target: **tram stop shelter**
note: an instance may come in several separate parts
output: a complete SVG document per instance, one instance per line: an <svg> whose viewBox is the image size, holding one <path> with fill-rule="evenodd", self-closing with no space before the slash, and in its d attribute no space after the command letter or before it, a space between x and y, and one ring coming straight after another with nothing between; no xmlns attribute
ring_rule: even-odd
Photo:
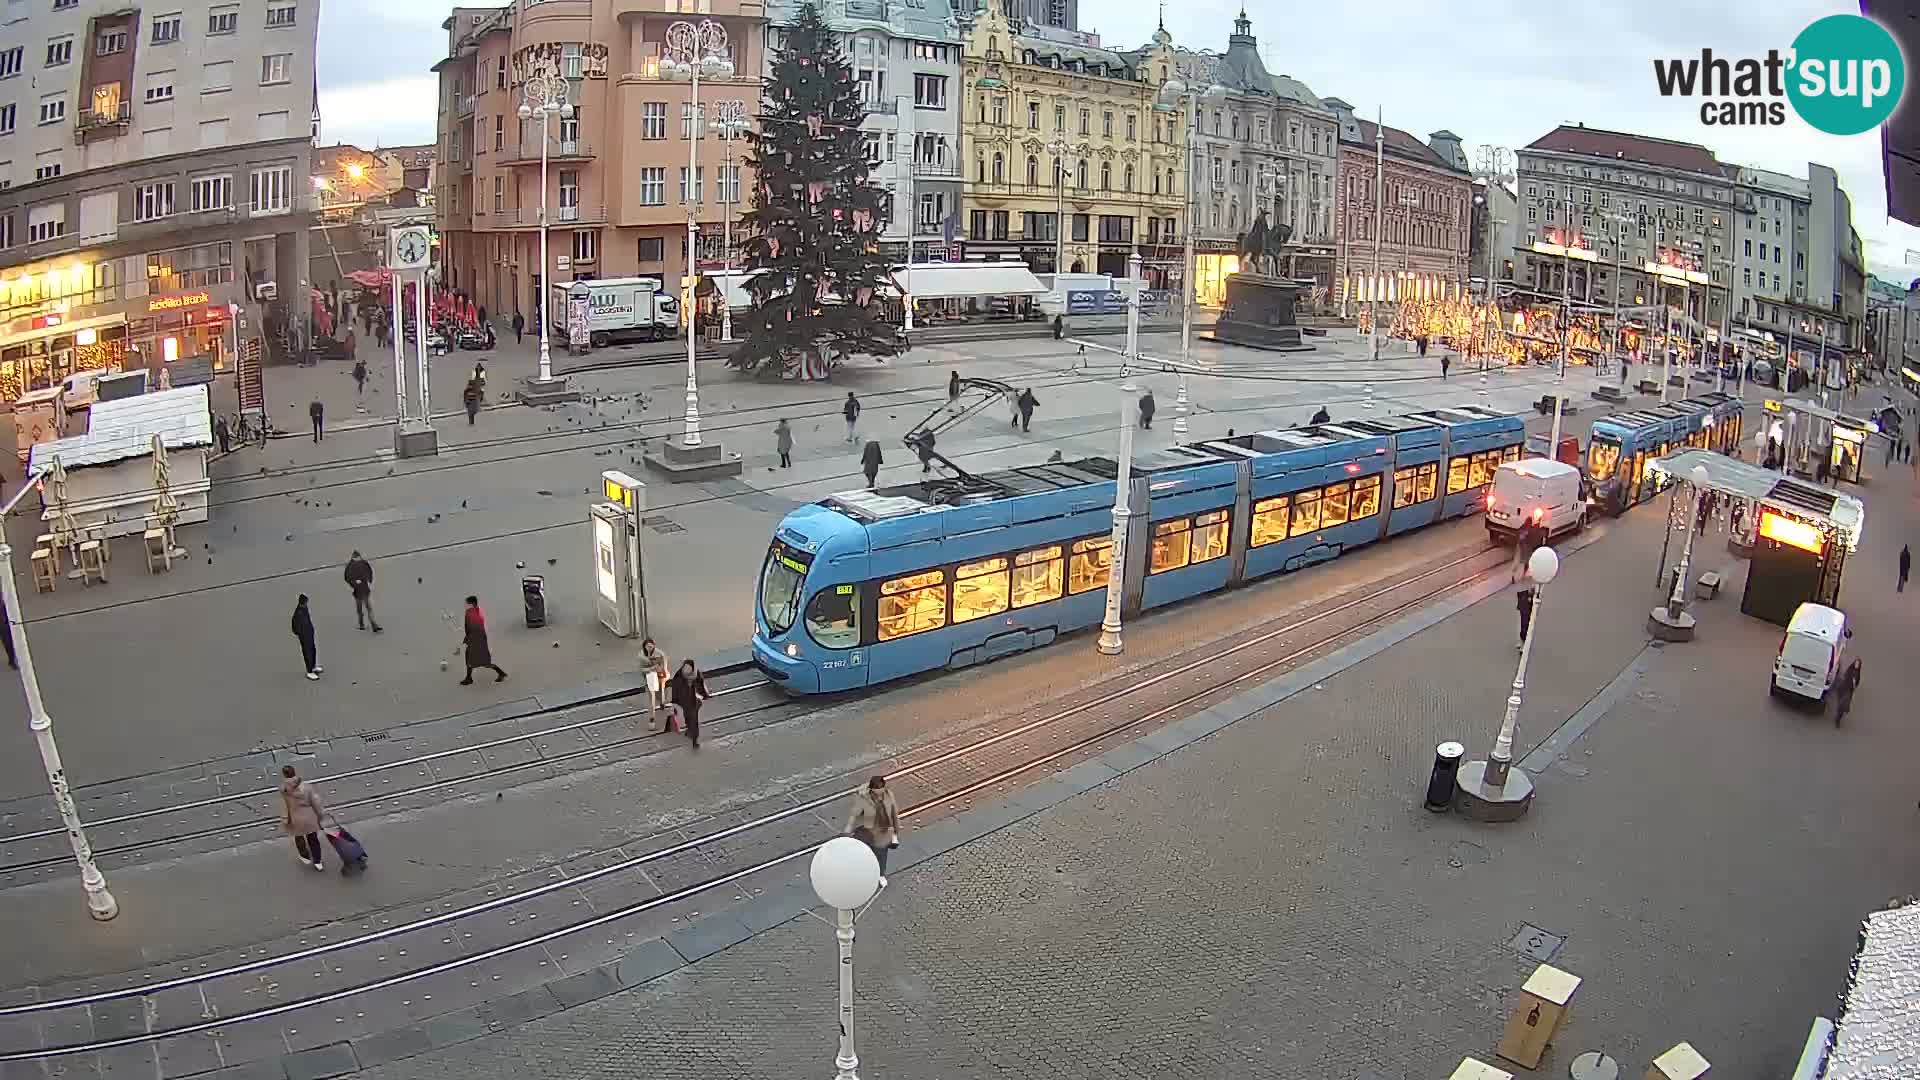
<svg viewBox="0 0 1920 1080"><path fill-rule="evenodd" d="M1784 416L1783 430L1776 436L1772 423L1768 425L1767 436L1779 438L1785 450L1790 471L1807 478L1819 477L1819 458L1826 457L1828 477L1837 482L1864 483L1866 460L1870 453L1885 450L1884 445L1874 446L1872 437L1882 432L1876 420L1849 415L1804 398L1789 398L1784 401L1768 400L1765 404L1767 413Z"/></svg>
<svg viewBox="0 0 1920 1080"><path fill-rule="evenodd" d="M1811 602L1837 607L1846 559L1856 549L1864 528L1865 508L1860 498L1707 450L1687 449L1647 463L1662 484L1673 484L1675 501L1669 511L1669 536L1674 528L1687 529L1689 540L1703 531L1696 516L1704 511L1703 493L1716 493L1716 509L1705 511L1725 522L1728 551L1750 561L1741 603L1741 612L1785 627L1800 603ZM1705 492L1693 491L1695 467L1706 469ZM1679 492L1688 490L1692 497L1682 504ZM1663 553L1662 582L1666 580Z"/></svg>

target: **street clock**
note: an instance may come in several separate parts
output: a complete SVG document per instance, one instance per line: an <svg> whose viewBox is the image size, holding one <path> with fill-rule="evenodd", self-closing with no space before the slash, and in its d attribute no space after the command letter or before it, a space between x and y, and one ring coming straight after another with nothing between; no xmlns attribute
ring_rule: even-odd
<svg viewBox="0 0 1920 1080"><path fill-rule="evenodd" d="M423 225L392 229L389 265L394 270L414 270L427 268L430 262L431 244L429 229Z"/></svg>

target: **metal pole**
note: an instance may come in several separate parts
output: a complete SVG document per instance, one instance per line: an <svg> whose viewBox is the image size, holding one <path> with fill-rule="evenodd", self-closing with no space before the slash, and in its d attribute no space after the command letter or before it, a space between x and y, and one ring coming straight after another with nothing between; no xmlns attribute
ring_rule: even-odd
<svg viewBox="0 0 1920 1080"><path fill-rule="evenodd" d="M1513 759L1513 747L1517 733L1517 717L1523 698L1526 673L1535 636L1539 623L1538 617L1544 585L1535 581L1529 583L1533 593L1527 632L1522 642L1518 664L1503 718L1494 746L1489 756L1485 777L1486 785L1493 790L1504 790Z"/></svg>
<svg viewBox="0 0 1920 1080"><path fill-rule="evenodd" d="M1674 581L1667 605L1668 619L1677 619L1685 605L1685 590L1687 586L1694 540L1700 529L1700 521L1703 511L1703 494L1698 484L1689 484L1693 506L1687 520L1687 533Z"/></svg>
<svg viewBox="0 0 1920 1080"><path fill-rule="evenodd" d="M540 247L540 264L539 287L543 295L536 297L540 319L540 344L538 370L539 380L544 383L552 379L550 335L552 285L548 230L548 148L552 98L549 92L538 106L542 122L540 180L541 193L539 229Z"/></svg>
<svg viewBox="0 0 1920 1080"><path fill-rule="evenodd" d="M723 203L723 252L724 266L722 287L718 290L721 302L722 340L730 343L733 339L729 293L733 266L731 243L731 223L736 195L733 172L734 152L733 147L734 129L732 119L722 120L721 133L726 151L724 171L721 178L723 191L727 196ZM911 271L913 207L909 190L908 206L908 266ZM911 329L911 301L909 292L906 306L907 316L906 329Z"/></svg>
<svg viewBox="0 0 1920 1080"><path fill-rule="evenodd" d="M853 945L855 937L855 912L850 909L837 909L835 936L839 953L839 1049L834 1063L837 1070L835 1080L858 1080L858 1058L855 1050Z"/></svg>
<svg viewBox="0 0 1920 1080"><path fill-rule="evenodd" d="M699 420L696 363L696 321L694 307L694 287L697 258L697 210L699 197L697 155L700 138L699 74L702 57L697 47L690 54L691 79L688 174L685 194L687 205L687 254L684 272L686 291L682 306L686 325L686 353L685 428L682 445L689 448L702 446Z"/></svg>
<svg viewBox="0 0 1920 1080"><path fill-rule="evenodd" d="M420 422L430 424L432 419L429 392L429 351L425 329L427 321L427 274L423 269L416 284L416 307L418 324L423 330L417 337L418 375L418 388L420 408L419 416Z"/></svg>
<svg viewBox="0 0 1920 1080"><path fill-rule="evenodd" d="M1666 286L1663 282L1659 287L1661 294L1660 298L1663 311L1663 324L1662 347L1663 360L1660 390L1660 398L1662 405L1668 401L1672 358L1671 337L1671 309L1666 300L1665 293Z"/></svg>
<svg viewBox="0 0 1920 1080"><path fill-rule="evenodd" d="M34 667L13 569L11 545L0 537L0 595L6 604L7 632L11 635L29 715L29 722L57 808L63 822L74 858L79 867L90 915L99 922L113 919L119 909L95 860L69 786ZM37 489L38 483L25 483L0 513L1 518L30 491Z"/></svg>
<svg viewBox="0 0 1920 1080"><path fill-rule="evenodd" d="M1054 152L1054 172L1056 183L1056 235L1055 288L1059 292L1063 316L1066 310L1067 292L1058 275L1066 273L1065 256L1066 222L1064 210L1064 196L1066 172L1065 157L1066 142L1063 131L1057 143L1058 148Z"/></svg>
<svg viewBox="0 0 1920 1080"><path fill-rule="evenodd" d="M1383 112L1377 107L1376 120L1376 160L1375 207L1372 282L1369 292L1370 331L1369 342L1369 359L1377 362L1380 355L1380 345L1378 321L1378 301L1381 284L1380 278L1381 232L1384 225L1383 201L1384 187L1384 157Z"/></svg>
<svg viewBox="0 0 1920 1080"><path fill-rule="evenodd" d="M1564 380L1569 361L1571 338L1573 328L1570 293L1572 228L1570 222L1567 234L1562 237L1563 241L1569 241L1563 244L1563 305L1562 350L1557 378ZM1569 200L1567 212L1570 220L1574 213L1574 204Z"/></svg>
<svg viewBox="0 0 1920 1080"><path fill-rule="evenodd" d="M1126 564L1125 552L1130 512L1129 502L1134 425L1127 410L1137 388L1129 379L1120 384L1119 422L1120 432L1115 501L1112 511L1113 527L1105 611L1097 648L1104 655L1118 655L1123 649L1121 616ZM1137 254L1129 258L1129 269L1134 280L1130 289L1127 346L1127 365L1137 360L1140 298L1137 282L1140 271L1140 260Z"/></svg>
<svg viewBox="0 0 1920 1080"><path fill-rule="evenodd" d="M1182 332L1181 337L1181 368L1178 373L1175 416L1172 426L1176 441L1187 436L1190 405L1187 369L1190 359L1192 310L1194 299L1196 201L1194 191L1194 176L1197 168L1196 153L1197 105L1198 93L1190 90L1187 104L1186 189L1184 205Z"/></svg>
<svg viewBox="0 0 1920 1080"><path fill-rule="evenodd" d="M1719 350L1715 357L1716 375L1716 392L1724 392L1725 374L1725 363L1731 359L1732 350L1730 336L1731 281L1733 265L1733 261L1729 258L1725 264L1729 271L1727 295L1723 300L1723 306Z"/></svg>
<svg viewBox="0 0 1920 1080"><path fill-rule="evenodd" d="M397 409L397 421L404 423L408 417L408 408L404 354L405 322L406 309L400 272L392 271L391 276L393 333L392 337Z"/></svg>
<svg viewBox="0 0 1920 1080"><path fill-rule="evenodd" d="M901 145L912 144L907 151L908 165L904 175L906 218L906 266L902 292L903 312L903 333L910 333L914 328L911 272L913 267L917 221L914 170L917 165L918 130L910 125L905 133L913 137L909 140L900 140L896 145L896 169ZM896 115L912 117L912 113L903 96L896 95ZM731 273L730 229L732 210L730 205L728 215L728 268ZM730 338L730 311L724 317L723 336ZM728 142L728 173L730 179L732 172L732 145Z"/></svg>

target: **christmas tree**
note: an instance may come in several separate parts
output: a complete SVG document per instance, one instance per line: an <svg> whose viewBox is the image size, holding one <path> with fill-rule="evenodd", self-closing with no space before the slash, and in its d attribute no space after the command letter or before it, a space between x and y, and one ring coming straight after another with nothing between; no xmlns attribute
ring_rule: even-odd
<svg viewBox="0 0 1920 1080"><path fill-rule="evenodd" d="M866 111L847 59L814 4L807 1L788 30L763 91L759 130L751 134L750 160L759 181L742 221L748 236L742 245L746 270L754 273L743 285L754 301L743 344L728 361L735 368L768 376L825 378L846 352L893 355L898 349L894 328L876 317L877 302L889 280L889 261L880 253L879 234L891 212L889 192L868 179L873 165L860 126Z"/></svg>

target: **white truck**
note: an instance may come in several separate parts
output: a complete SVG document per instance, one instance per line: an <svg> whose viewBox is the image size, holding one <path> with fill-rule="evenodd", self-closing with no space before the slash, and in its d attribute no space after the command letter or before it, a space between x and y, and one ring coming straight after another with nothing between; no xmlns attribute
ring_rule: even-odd
<svg viewBox="0 0 1920 1080"><path fill-rule="evenodd" d="M679 332L679 306L677 298L661 291L660 283L650 277L590 280L553 284L548 307L551 331L562 345L569 341L570 298L578 291L584 291L587 299L587 342L596 349L616 342L633 340L656 341L673 337Z"/></svg>

